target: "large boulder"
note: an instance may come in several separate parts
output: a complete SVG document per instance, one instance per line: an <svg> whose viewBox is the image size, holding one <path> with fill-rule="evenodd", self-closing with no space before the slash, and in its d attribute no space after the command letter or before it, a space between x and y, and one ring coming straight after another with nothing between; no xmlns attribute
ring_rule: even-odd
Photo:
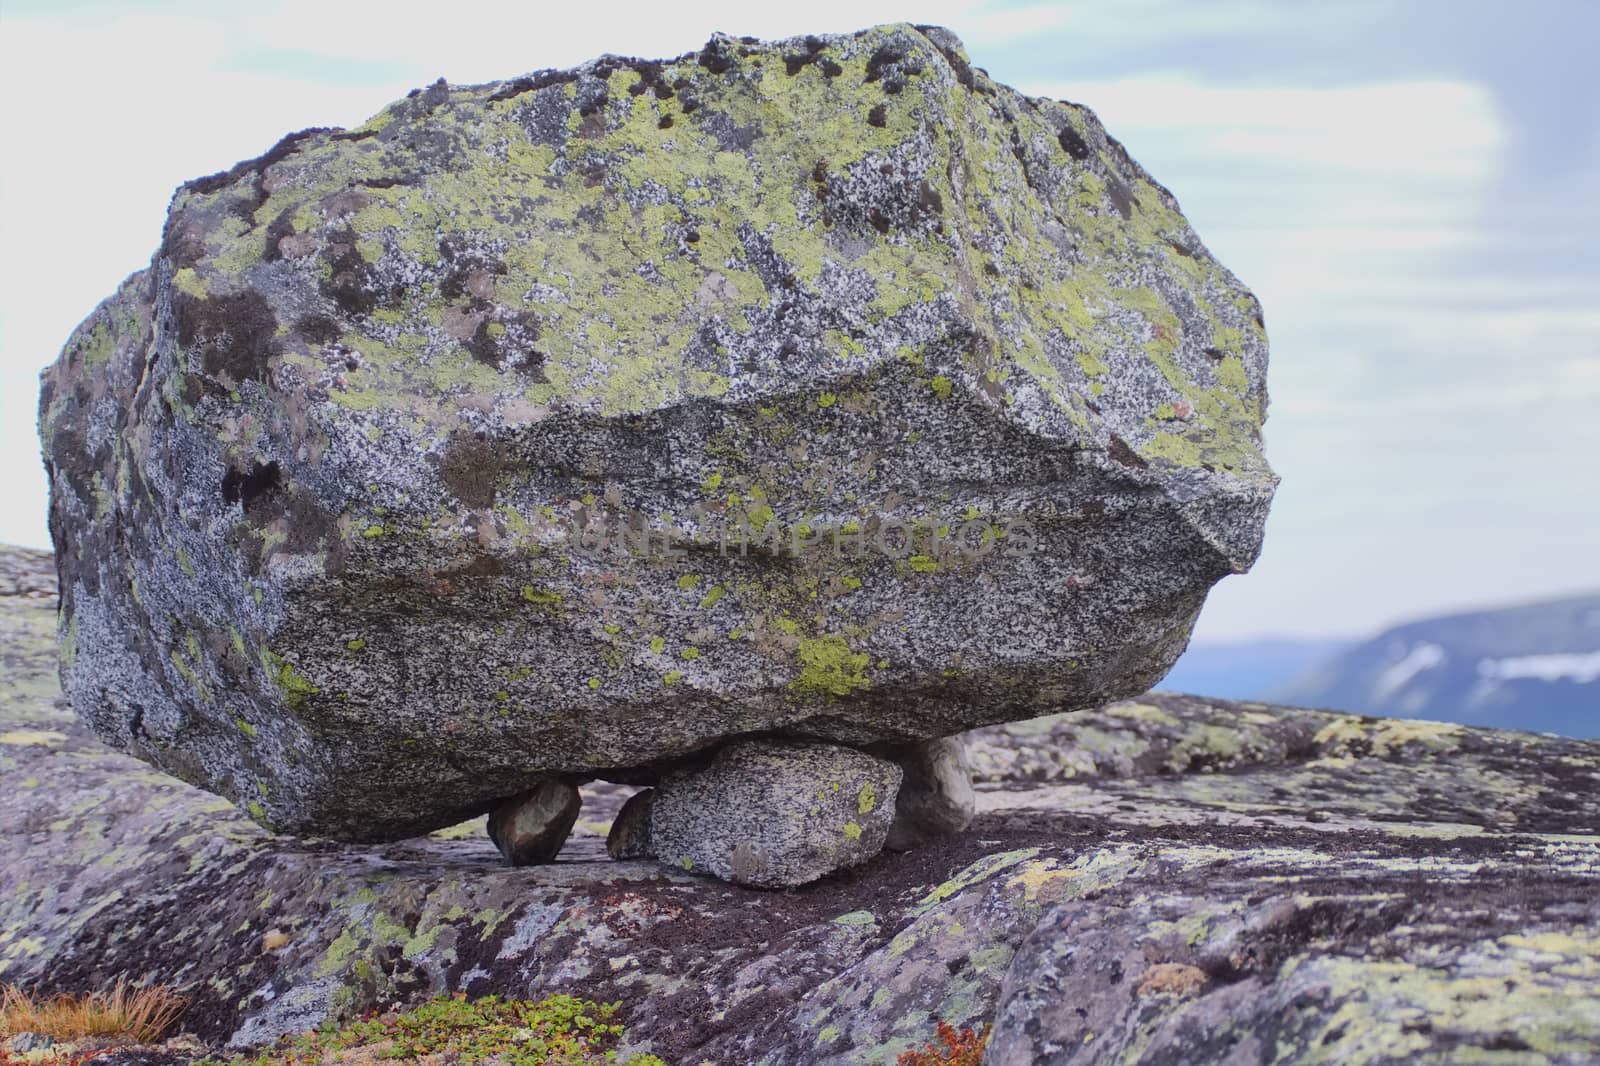
<svg viewBox="0 0 1600 1066"><path fill-rule="evenodd" d="M1146 689L1180 653L1209 586L1253 561L1275 481L1260 453L1267 347L1257 300L1203 248L1176 205L1082 106L1025 96L988 79L946 31L897 25L845 36L765 43L717 36L699 53L657 63L615 57L478 87L433 84L352 130L304 130L252 160L178 189L157 254L84 322L44 378L41 417L62 583L62 679L75 709L110 743L240 803L277 831L373 839L411 835L487 809L552 774L647 783L736 734L815 739L886 752L978 725L1102 703Z"/></svg>

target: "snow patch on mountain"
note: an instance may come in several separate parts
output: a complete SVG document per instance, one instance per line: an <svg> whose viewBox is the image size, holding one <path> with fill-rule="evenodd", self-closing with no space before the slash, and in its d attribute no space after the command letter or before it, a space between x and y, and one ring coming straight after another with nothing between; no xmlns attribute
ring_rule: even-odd
<svg viewBox="0 0 1600 1066"><path fill-rule="evenodd" d="M1377 699L1385 699L1396 693L1420 674L1443 664L1447 659L1444 648L1437 644L1424 642L1410 648L1398 661L1387 667L1379 674L1374 684L1374 694Z"/></svg>
<svg viewBox="0 0 1600 1066"><path fill-rule="evenodd" d="M1600 650L1588 653L1539 654L1480 660L1477 665L1479 677L1493 681L1523 680L1527 679L1551 682L1566 680L1581 684L1593 683L1600 679Z"/></svg>

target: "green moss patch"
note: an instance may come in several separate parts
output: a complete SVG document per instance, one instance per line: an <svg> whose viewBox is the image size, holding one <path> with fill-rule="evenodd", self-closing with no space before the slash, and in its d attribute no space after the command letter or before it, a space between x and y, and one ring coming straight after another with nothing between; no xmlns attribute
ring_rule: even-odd
<svg viewBox="0 0 1600 1066"><path fill-rule="evenodd" d="M493 995L472 1002L463 997L438 997L406 1012L374 1015L340 1027L332 1025L286 1041L254 1057L206 1061L206 1066L301 1066L334 1062L359 1062L378 1058L413 1062L437 1055L440 1061L469 1064L492 1061L507 1066L571 1066L623 1062L631 1066L666 1066L656 1055L637 1055L619 1060L616 1050L625 1028L613 1020L621 1005L603 1004L566 995L554 995L538 1001L508 1000Z"/></svg>

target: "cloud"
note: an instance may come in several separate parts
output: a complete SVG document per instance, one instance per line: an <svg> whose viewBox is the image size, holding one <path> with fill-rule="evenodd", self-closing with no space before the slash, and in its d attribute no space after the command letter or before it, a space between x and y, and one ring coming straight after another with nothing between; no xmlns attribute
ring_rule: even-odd
<svg viewBox="0 0 1600 1066"><path fill-rule="evenodd" d="M8 19L0 36L0 92L9 103L0 119L4 143L28 148L14 152L0 172L0 240L9 253L0 262L0 492L9 504L0 511L0 542L45 545L45 488L34 429L38 369L53 360L72 329L128 274L146 264L159 239L167 202L177 184L258 154L284 133L309 125L357 123L395 94L385 90L330 87L307 80L222 69L229 52L229 33L213 19L139 14L116 15L82 25L71 19Z"/></svg>
<svg viewBox="0 0 1600 1066"><path fill-rule="evenodd" d="M1600 500L1585 491L1600 444L1600 321L1594 272L1541 252L1562 239L1541 202L1505 199L1511 132L1491 90L1479 84L1431 79L1320 87L1221 85L1161 74L1113 80L1029 83L1027 91L1084 103L1180 201L1209 247L1262 297L1273 346L1268 451L1284 480L1268 530L1266 551L1253 574L1224 582L1207 606L1200 633L1209 640L1271 632L1361 632L1397 616L1600 584L1600 565L1573 525L1600 528Z"/></svg>
<svg viewBox="0 0 1600 1066"><path fill-rule="evenodd" d="M1479 85L1445 81L1421 81L1319 88L1285 86L1237 87L1210 85L1173 77L1139 77L1106 82L1031 83L1024 87L1032 93L1084 102L1119 130L1161 134L1163 151L1212 154L1220 169L1254 163L1312 174L1326 182L1353 175L1387 179L1482 180L1506 139L1489 92Z"/></svg>
<svg viewBox="0 0 1600 1066"><path fill-rule="evenodd" d="M422 76L465 82L510 77L539 67L572 65L606 52L659 57L697 50L714 31L771 38L830 32L847 32L876 24L900 21L951 26L971 45L1005 43L1068 23L1073 8L1062 4L1007 5L954 0L903 2L824 0L795 5L755 5L739 0L703 0L691 6L656 2L608 4L603 13L572 9L564 15L550 5L458 2L444 13L433 3L329 4L322 0L281 0L251 4L239 17L239 30L256 45L292 51L310 48L327 56L329 70L348 60L412 62Z"/></svg>

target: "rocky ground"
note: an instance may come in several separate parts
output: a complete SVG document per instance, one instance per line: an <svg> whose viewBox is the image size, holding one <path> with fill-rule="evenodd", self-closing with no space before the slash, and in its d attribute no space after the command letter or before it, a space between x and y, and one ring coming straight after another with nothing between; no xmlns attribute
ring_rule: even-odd
<svg viewBox="0 0 1600 1066"><path fill-rule="evenodd" d="M121 974L180 985L193 1000L183 1026L205 1047L256 1045L329 1019L448 991L538 996L557 990L621 1003L631 1044L675 1063L881 1063L930 1038L936 1021L994 1027L987 1062L1375 1062L1594 1063L1600 1045L1600 743L1163 695L973 734L982 813L966 835L913 853L886 856L805 890L754 892L605 856L603 834L628 789L587 790L576 833L556 865L508 870L477 824L390 846L354 846L272 837L231 805L102 746L65 709L56 683L53 578L48 555L0 549L0 979L42 991L99 989Z"/></svg>

